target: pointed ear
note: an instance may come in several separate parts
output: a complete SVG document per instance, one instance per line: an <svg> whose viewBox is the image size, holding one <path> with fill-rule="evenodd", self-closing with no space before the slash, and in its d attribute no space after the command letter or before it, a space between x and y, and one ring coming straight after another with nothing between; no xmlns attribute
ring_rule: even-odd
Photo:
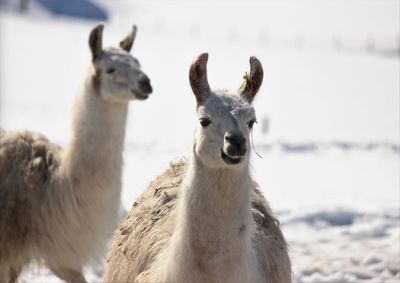
<svg viewBox="0 0 400 283"><path fill-rule="evenodd" d="M191 87L194 94L196 98L198 106L203 105L208 98L211 94L211 90L208 83L207 74L207 69L208 53L203 53L193 61L189 71L189 78Z"/></svg>
<svg viewBox="0 0 400 283"><path fill-rule="evenodd" d="M97 25L91 32L89 38L89 44L92 54L92 60L98 59L102 55L103 51L102 46L102 37L104 26L105 25L99 24L101 25Z"/></svg>
<svg viewBox="0 0 400 283"><path fill-rule="evenodd" d="M252 102L260 87L262 83L263 79L263 70L262 66L260 62L256 57L252 56L249 61L250 61L250 73L249 75L244 77L245 80L240 94L244 99L250 103Z"/></svg>
<svg viewBox="0 0 400 283"><path fill-rule="evenodd" d="M137 30L137 26L135 25L133 25L133 27L130 33L121 41L120 42L120 47L124 50L128 52L130 52L130 51L132 47L136 36Z"/></svg>

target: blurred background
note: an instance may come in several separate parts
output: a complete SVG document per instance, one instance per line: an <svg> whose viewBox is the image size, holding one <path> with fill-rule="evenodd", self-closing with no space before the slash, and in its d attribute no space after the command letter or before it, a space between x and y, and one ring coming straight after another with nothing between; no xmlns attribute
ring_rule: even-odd
<svg viewBox="0 0 400 283"><path fill-rule="evenodd" d="M105 23L104 46L115 45L130 31L132 24L138 24L138 33L132 52L141 62L143 71L150 76L155 91L148 100L131 103L125 149L125 164L122 200L125 210L129 210L134 201L150 181L167 167L170 161L189 154L195 122L195 101L188 82L188 69L193 59L202 52L209 52L208 75L211 88L237 89L241 83L243 74L249 70L249 56L256 55L264 66L264 82L255 102L258 121L253 134L255 149L262 157L252 154L252 172L277 215L289 244L296 282L400 282L400 8L400 0L271 0L267 1L133 0L0 0L0 128L7 130L29 130L41 132L58 144L67 146L70 136L73 103L92 58L87 44L89 32L99 22ZM34 266L23 274L19 282L61 282L47 270ZM104 266L95 266L87 269L87 279L100 282Z"/></svg>

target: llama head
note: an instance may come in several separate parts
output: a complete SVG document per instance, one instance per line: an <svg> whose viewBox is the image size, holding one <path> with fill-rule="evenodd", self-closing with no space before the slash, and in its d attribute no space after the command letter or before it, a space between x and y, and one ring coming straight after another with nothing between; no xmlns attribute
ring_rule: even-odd
<svg viewBox="0 0 400 283"><path fill-rule="evenodd" d="M233 169L242 168L248 163L250 147L250 134L253 126L256 120L255 111L252 105L253 100L261 85L263 77L263 70L260 61L254 57L250 57L250 74L244 77L246 81L238 93L232 94L225 92L214 92L210 89L207 78L207 69L208 53L203 53L192 64L189 73L190 84L197 101L197 113L199 121L195 131L194 148L194 153L201 161L206 166L213 169L224 168L229 168Z"/></svg>
<svg viewBox="0 0 400 283"><path fill-rule="evenodd" d="M112 47L103 49L102 44L103 25L98 25L91 31L89 39L89 44L92 54L92 62L94 69L93 83L96 90L104 100L111 102L127 102L135 99L142 100L147 99L152 90L148 76L142 71L138 60L128 53L132 47L136 34L137 29L135 25L130 33L120 43L120 48L114 48Z"/></svg>

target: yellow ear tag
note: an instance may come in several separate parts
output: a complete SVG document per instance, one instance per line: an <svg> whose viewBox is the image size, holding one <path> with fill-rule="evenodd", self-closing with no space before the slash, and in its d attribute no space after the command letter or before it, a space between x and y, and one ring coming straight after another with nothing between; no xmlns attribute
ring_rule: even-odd
<svg viewBox="0 0 400 283"><path fill-rule="evenodd" d="M240 88L240 92L243 93L246 89L249 77L247 72L245 72L245 74L243 76L243 82Z"/></svg>

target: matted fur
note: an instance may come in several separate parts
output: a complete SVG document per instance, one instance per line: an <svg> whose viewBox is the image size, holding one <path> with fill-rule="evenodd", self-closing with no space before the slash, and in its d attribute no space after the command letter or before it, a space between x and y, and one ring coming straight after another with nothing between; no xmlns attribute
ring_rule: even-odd
<svg viewBox="0 0 400 283"><path fill-rule="evenodd" d="M135 282L139 278L145 278L146 274L159 253L164 250L175 228L177 198L186 167L186 159L175 163L171 163L169 168L161 175L155 179L133 205L131 210L123 222L116 231L107 259L107 268L105 276L105 282ZM256 231L252 239L253 246L257 253L258 259L265 268L270 283L291 282L290 262L287 251L287 246L279 225L268 204L259 189L257 184L253 183L251 190L252 215L256 225Z"/></svg>
<svg viewBox="0 0 400 283"><path fill-rule="evenodd" d="M97 26L91 33L91 43L98 43L92 48L98 48L76 101L74 109L71 141L65 150L46 139L43 135L26 131L20 132L0 132L0 282L15 282L24 266L34 261L44 263L59 277L68 282L86 282L83 273L84 266L103 259L107 241L111 236L118 222L120 203L122 164L122 155L129 100L146 99L151 91L150 79L141 71L138 61L124 50L114 48L102 49L101 44L102 26ZM136 32L135 26L128 36L129 44L133 43L133 36Z"/></svg>
<svg viewBox="0 0 400 283"><path fill-rule="evenodd" d="M42 218L46 218L45 213L46 209L40 209L42 205L49 205L45 192L47 188L52 182L53 170L59 167L60 159L60 147L51 143L42 135L24 131L26 132L12 133L0 132L0 139L0 232L0 267L6 264L13 266L13 262L17 263L26 258L31 258L35 253L35 247L41 246L41 234L47 233L41 227ZM31 217L39 213L38 217Z"/></svg>

